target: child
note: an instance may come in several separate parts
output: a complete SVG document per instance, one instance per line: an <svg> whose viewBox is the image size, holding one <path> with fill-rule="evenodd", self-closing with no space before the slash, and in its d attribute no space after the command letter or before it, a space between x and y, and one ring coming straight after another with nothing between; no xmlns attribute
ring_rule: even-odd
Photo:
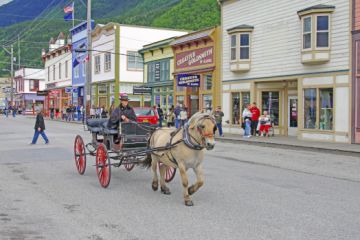
<svg viewBox="0 0 360 240"><path fill-rule="evenodd" d="M263 115L261 115L259 119L260 125L260 136L265 136L269 137L269 129L271 126L271 120L270 116L269 116L267 111L264 111Z"/></svg>

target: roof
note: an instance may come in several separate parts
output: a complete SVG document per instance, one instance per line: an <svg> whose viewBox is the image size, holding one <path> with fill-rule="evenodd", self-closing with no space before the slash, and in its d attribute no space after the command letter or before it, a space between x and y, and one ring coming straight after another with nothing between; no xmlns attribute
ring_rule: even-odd
<svg viewBox="0 0 360 240"><path fill-rule="evenodd" d="M150 44L144 45L142 49L139 50L139 52L143 53L143 52L152 50L167 46L171 45L169 44L177 37L172 37L167 39L166 39L155 42Z"/></svg>
<svg viewBox="0 0 360 240"><path fill-rule="evenodd" d="M213 33L214 29L215 28L207 28L209 29L202 30L195 32L179 37L178 37L169 45L173 46L186 43L189 42L202 39L204 38L208 38Z"/></svg>
<svg viewBox="0 0 360 240"><path fill-rule="evenodd" d="M301 10L297 12L299 14L303 12L305 12L313 10L331 9L335 9L335 6L331 5L320 4L316 5L315 5Z"/></svg>
<svg viewBox="0 0 360 240"><path fill-rule="evenodd" d="M235 27L228 29L227 28L228 33L230 31L238 30L247 29L254 29L254 27L250 25L242 24L243 25L239 25Z"/></svg>

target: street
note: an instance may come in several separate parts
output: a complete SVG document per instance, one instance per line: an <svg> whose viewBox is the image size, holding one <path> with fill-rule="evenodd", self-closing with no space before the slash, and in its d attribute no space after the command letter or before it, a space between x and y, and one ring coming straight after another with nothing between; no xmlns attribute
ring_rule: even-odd
<svg viewBox="0 0 360 240"><path fill-rule="evenodd" d="M85 175L80 177L75 167L73 152L73 142L76 135L80 134L87 141L91 140L89 132L83 132L83 125L45 120L46 132L51 143L46 146L40 135L37 146L29 145L33 135L35 119L18 115L16 118L0 116L0 239L117 239L136 240L201 239L288 240L327 240L360 239L360 159L356 157L304 151L300 151L218 142L214 150L206 153L204 165L205 185L192 197L195 206L189 207L184 206L179 172L168 186L173 193L168 196L151 190L152 171L136 167L129 173L123 168L112 168L110 188L104 189L99 184L94 165L95 157L88 157ZM190 172L190 182L195 182L194 174Z"/></svg>

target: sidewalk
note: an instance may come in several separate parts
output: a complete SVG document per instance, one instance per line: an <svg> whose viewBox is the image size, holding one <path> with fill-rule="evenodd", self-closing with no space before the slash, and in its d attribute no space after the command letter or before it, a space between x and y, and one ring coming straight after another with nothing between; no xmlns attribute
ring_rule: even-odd
<svg viewBox="0 0 360 240"><path fill-rule="evenodd" d="M259 137L243 138L243 135L235 134L225 134L225 137L216 137L216 140L223 142L228 142L244 144L249 144L261 146L266 147L273 147L289 149L300 150L318 151L332 153L350 155L360 155L360 145L353 144L339 143L324 142L306 141L297 139L297 137L278 136L270 137Z"/></svg>

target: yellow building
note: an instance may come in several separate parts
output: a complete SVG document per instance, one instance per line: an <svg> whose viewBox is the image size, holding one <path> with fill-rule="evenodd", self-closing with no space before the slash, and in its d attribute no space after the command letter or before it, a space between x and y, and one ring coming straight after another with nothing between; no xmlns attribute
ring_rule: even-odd
<svg viewBox="0 0 360 240"><path fill-rule="evenodd" d="M205 111L210 112L217 106L221 105L220 95L221 91L221 27L215 27L191 33L175 39L170 45L172 46L174 53L174 76L175 102L184 105L188 110L188 114L191 115L199 111Z"/></svg>

